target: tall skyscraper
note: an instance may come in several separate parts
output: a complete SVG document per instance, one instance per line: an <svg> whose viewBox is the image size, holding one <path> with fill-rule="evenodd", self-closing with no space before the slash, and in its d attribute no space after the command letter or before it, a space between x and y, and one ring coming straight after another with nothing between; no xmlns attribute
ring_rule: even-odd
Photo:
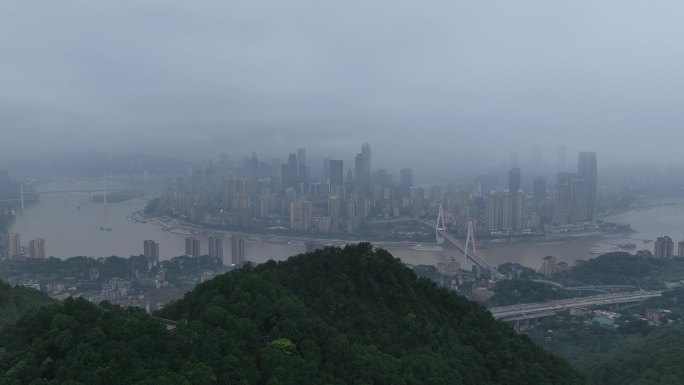
<svg viewBox="0 0 684 385"><path fill-rule="evenodd" d="M297 151L297 163L300 165L306 165L306 149L304 148L298 148Z"/></svg>
<svg viewBox="0 0 684 385"><path fill-rule="evenodd" d="M586 181L586 220L591 221L595 218L598 185L597 180L597 160L595 152L580 152L578 158L578 174Z"/></svg>
<svg viewBox="0 0 684 385"><path fill-rule="evenodd" d="M517 194L521 187L521 172L520 168L512 168L509 172L509 192L512 194Z"/></svg>
<svg viewBox="0 0 684 385"><path fill-rule="evenodd" d="M544 176L538 176L533 179L533 199L536 204L546 199L546 180Z"/></svg>
<svg viewBox="0 0 684 385"><path fill-rule="evenodd" d="M4 255L6 258L10 258L19 257L21 253L20 235L17 233L7 233L4 238L4 248L5 246Z"/></svg>
<svg viewBox="0 0 684 385"><path fill-rule="evenodd" d="M217 260L219 264L223 265L223 238L219 236L211 236L208 238L209 250L209 255Z"/></svg>
<svg viewBox="0 0 684 385"><path fill-rule="evenodd" d="M365 177L364 173L365 167L365 163L364 158L362 154L357 154L355 157L355 168L354 172L355 180L355 185L357 194L365 194L366 189L365 186Z"/></svg>
<svg viewBox="0 0 684 385"><path fill-rule="evenodd" d="M147 261L150 268L154 266L159 266L159 243L153 240L146 240L143 242L144 250L144 255Z"/></svg>
<svg viewBox="0 0 684 385"><path fill-rule="evenodd" d="M288 163L282 166L283 189L297 185L299 169L297 161L297 157L295 153L291 153L288 158Z"/></svg>
<svg viewBox="0 0 684 385"><path fill-rule="evenodd" d="M193 237L186 237L185 240L185 255L191 256L194 257L198 257L201 255L200 244L200 239Z"/></svg>
<svg viewBox="0 0 684 385"><path fill-rule="evenodd" d="M298 149L297 150L297 159L298 177L298 181L301 182L306 182L307 177L306 162L306 149L304 148L300 148Z"/></svg>
<svg viewBox="0 0 684 385"><path fill-rule="evenodd" d="M344 181L344 177L343 160L329 160L330 186L343 186Z"/></svg>
<svg viewBox="0 0 684 385"><path fill-rule="evenodd" d="M400 172L399 196L402 198L408 196L410 188L413 184L412 175L412 169L408 168L404 168Z"/></svg>
<svg viewBox="0 0 684 385"><path fill-rule="evenodd" d="M506 229L518 229L523 227L524 209L524 194L521 193L521 169L516 167L509 170L509 195L507 198L508 202L504 206L504 208L508 207L509 209L505 214Z"/></svg>
<svg viewBox="0 0 684 385"><path fill-rule="evenodd" d="M325 157L323 161L323 182L330 184L330 159L329 157Z"/></svg>
<svg viewBox="0 0 684 385"><path fill-rule="evenodd" d="M558 184L556 190L556 205L553 220L553 224L558 225L563 225L574 224L585 221L587 217L587 189L585 179L574 173L560 172L558 175Z"/></svg>
<svg viewBox="0 0 684 385"><path fill-rule="evenodd" d="M371 196L371 188L372 190L371 181L371 149L369 143L363 143L361 153L363 157L363 172L364 188L363 192L367 197Z"/></svg>
<svg viewBox="0 0 684 385"><path fill-rule="evenodd" d="M35 238L30 241L29 248L31 258L46 258L45 239L41 238Z"/></svg>
<svg viewBox="0 0 684 385"><path fill-rule="evenodd" d="M232 264L238 266L242 264L246 261L245 254L245 238L235 235L233 235L231 239L231 254Z"/></svg>
<svg viewBox="0 0 684 385"><path fill-rule="evenodd" d="M684 241L680 241L679 243L678 241L678 249L677 256L680 257L684 257Z"/></svg>

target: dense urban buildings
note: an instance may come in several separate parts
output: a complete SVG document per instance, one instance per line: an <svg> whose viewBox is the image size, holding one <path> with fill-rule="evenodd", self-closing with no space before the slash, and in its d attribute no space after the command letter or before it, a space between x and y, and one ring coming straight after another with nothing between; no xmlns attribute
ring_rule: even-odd
<svg viewBox="0 0 684 385"><path fill-rule="evenodd" d="M458 186L454 183L429 186L415 185L412 168L402 168L397 176L384 169L371 169L371 146L365 142L346 170L342 159L325 158L321 168L311 168L307 162L307 151L303 147L289 154L283 163L278 157L267 162L259 159L255 153L245 157L241 165L234 163L224 154L219 163L208 163L193 169L188 175L169 179L160 198L159 212L192 222L235 229L271 229L308 234L356 234L373 231L372 225L377 222L399 219L433 220L441 203L445 208L445 220L451 232L462 235L469 221L473 222L478 237L505 237L559 231L568 226L578 226L590 230L596 211L598 188L595 152L579 152L576 173L561 171L557 173L555 188L548 189L546 175L534 175L543 167L531 165L529 175L521 166L517 156L512 156L513 167L508 170L505 181L484 174L469 185ZM537 151L535 160L541 161L541 152Z"/></svg>
<svg viewBox="0 0 684 385"><path fill-rule="evenodd" d="M597 173L596 154L592 152L580 152L578 159L578 173L563 172L559 172L557 177L556 198L555 210L553 220L554 225L561 225L577 224L583 222L592 222L595 216L597 197Z"/></svg>

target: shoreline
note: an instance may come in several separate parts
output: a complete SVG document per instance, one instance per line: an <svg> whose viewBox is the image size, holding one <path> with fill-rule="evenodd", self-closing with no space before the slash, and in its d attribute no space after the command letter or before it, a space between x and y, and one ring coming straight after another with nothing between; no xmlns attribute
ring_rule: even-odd
<svg viewBox="0 0 684 385"><path fill-rule="evenodd" d="M365 242L380 246L384 244L398 246L406 245L413 246L417 244L430 245L440 245L436 242L421 240L402 241L387 239L323 237L272 232L265 230L261 232L243 229L237 230L227 230L186 221L176 218L165 219L157 216L146 216L142 210L133 213L131 217L138 216L143 218L148 223L156 224L166 231L174 232L173 230L187 231L188 236L192 235L192 231L210 233L217 233L227 235L236 235L255 238L269 238L265 241L276 240L272 243L284 243L288 240L305 242L341 244ZM614 235L626 237L637 232L633 231L621 233L609 233L598 231L572 233L565 235L551 234L547 237L530 239L499 238L489 239L480 239L479 244L486 246L523 245L528 244L546 244L558 242L584 241L589 239L598 240Z"/></svg>

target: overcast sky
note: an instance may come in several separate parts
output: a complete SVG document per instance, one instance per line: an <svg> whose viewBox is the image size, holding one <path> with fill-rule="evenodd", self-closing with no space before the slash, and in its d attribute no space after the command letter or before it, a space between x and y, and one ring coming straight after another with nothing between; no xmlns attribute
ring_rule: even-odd
<svg viewBox="0 0 684 385"><path fill-rule="evenodd" d="M299 147L307 147L311 158L329 155L350 159L363 142L370 142L378 162L448 164L476 151L494 155L499 160L509 159L511 150L530 154L535 145L542 146L545 156L555 160L557 146L567 144L569 158L578 150L597 150L601 159L633 159L684 162L680 148L684 139L684 2L680 0L465 1L343 0L212 1L130 0L102 1L68 1L2 0L0 8L0 160L16 155L90 148L133 150L198 159L229 152L237 159L254 151L265 157L282 156Z"/></svg>

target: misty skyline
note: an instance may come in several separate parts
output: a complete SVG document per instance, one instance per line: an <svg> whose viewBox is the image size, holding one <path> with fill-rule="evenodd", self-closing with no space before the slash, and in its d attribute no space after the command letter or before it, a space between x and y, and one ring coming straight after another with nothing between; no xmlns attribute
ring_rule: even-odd
<svg viewBox="0 0 684 385"><path fill-rule="evenodd" d="M494 164L509 161L510 153L531 154L535 146L542 146L545 161L554 164L558 145L567 145L569 165L579 151L597 151L601 161L631 161L684 162L678 148L684 115L679 105L684 96L680 69L684 64L684 54L675 40L683 31L679 18L684 8L681 2L583 1L559 4L539 1L484 3L434 1L427 3L396 1L326 3L298 0L286 3L271 1L230 4L216 1L194 4L169 1L123 1L107 4L78 1L39 4L23 1L8 1L0 5L0 45L4 50L0 68L0 125L3 135L0 145L0 162L43 154L81 151L138 151L195 160L228 152L235 160L256 151L262 159L285 156L299 147L306 147L312 159L327 157L351 159L365 141L371 143L378 168L391 163L403 168L466 167L471 154L480 153Z"/></svg>

